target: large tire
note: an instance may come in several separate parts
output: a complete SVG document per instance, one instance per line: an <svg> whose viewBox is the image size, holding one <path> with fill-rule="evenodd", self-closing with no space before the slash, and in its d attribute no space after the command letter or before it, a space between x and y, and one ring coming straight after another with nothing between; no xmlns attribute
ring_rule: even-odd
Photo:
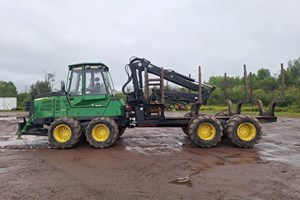
<svg viewBox="0 0 300 200"><path fill-rule="evenodd" d="M187 113L183 116L187 117L191 117L192 115L192 113L190 112Z"/></svg>
<svg viewBox="0 0 300 200"><path fill-rule="evenodd" d="M183 132L188 136L189 136L188 133L188 126L184 126L182 127L181 127ZM191 112L186 113L184 116L187 117L191 117L192 113L191 115Z"/></svg>
<svg viewBox="0 0 300 200"><path fill-rule="evenodd" d="M124 133L126 129L125 127L119 127L119 137L121 137Z"/></svg>
<svg viewBox="0 0 300 200"><path fill-rule="evenodd" d="M90 144L91 145L96 148L105 148L110 146L118 139L119 135L119 129L117 124L113 119L106 117L100 117L95 119L90 122L86 129L86 133L85 133L87 140Z"/></svg>
<svg viewBox="0 0 300 200"><path fill-rule="evenodd" d="M186 126L182 126L184 127L181 127L183 132L188 136L189 136L188 133L188 127Z"/></svg>
<svg viewBox="0 0 300 200"><path fill-rule="evenodd" d="M221 120L219 119L220 122L222 126L223 130L223 134L222 138L228 138L227 135L226 129L226 125L227 121L225 120ZM229 114L226 112L221 111L223 112L219 112L215 114L216 118L219 117L229 117Z"/></svg>
<svg viewBox="0 0 300 200"><path fill-rule="evenodd" d="M220 123L215 117L216 116L202 114L198 116L191 120L189 124L188 131L188 133L192 141L197 145L201 147L210 147L214 146L220 141L223 134L223 132L222 127Z"/></svg>
<svg viewBox="0 0 300 200"><path fill-rule="evenodd" d="M68 117L62 117L64 118L60 118L56 119L52 122L48 131L48 139L50 143L50 145L60 149L64 149L73 147L79 142L82 135L82 131L81 127L80 122L72 118Z"/></svg>
<svg viewBox="0 0 300 200"><path fill-rule="evenodd" d="M251 116L245 115L235 115L228 120L227 124L227 128L226 130L228 137L231 141L231 142L239 147L248 148L253 147L262 137L263 131L262 133L262 128L258 120L255 118Z"/></svg>

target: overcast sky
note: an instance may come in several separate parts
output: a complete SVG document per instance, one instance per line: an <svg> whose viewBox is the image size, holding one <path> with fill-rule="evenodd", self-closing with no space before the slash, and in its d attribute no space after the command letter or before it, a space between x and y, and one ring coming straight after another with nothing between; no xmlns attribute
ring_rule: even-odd
<svg viewBox="0 0 300 200"><path fill-rule="evenodd" d="M201 64L204 81L214 75L223 75L225 71L232 76L242 75L242 65L247 63L248 71L255 72L262 67L270 69L272 74L278 73L281 61L286 64L288 60L300 57L300 0L253 0L249 1L239 0L172 0L168 1L156 0L112 0L108 1L94 0L79 1L71 0L67 1L59 0L0 0L0 80L11 81L17 85L19 91L23 90L38 79L42 79L44 70L55 73L58 80L66 80L67 72L67 65L82 62L102 62L109 66L116 87L118 90L127 79L124 68L131 56L145 57L156 65L172 69L185 74L192 73L193 78L197 76L197 66Z"/></svg>

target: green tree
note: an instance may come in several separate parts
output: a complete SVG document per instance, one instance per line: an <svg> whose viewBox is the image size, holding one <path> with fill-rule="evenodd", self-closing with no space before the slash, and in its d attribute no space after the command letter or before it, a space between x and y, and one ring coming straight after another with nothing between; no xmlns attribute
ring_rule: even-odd
<svg viewBox="0 0 300 200"><path fill-rule="evenodd" d="M259 81L260 88L261 88L266 92L270 92L274 90L279 87L279 82L275 79L277 78L272 77L268 77L264 79Z"/></svg>
<svg viewBox="0 0 300 200"><path fill-rule="evenodd" d="M16 97L17 95L17 91L16 87L13 82L10 82L0 81L0 97Z"/></svg>
<svg viewBox="0 0 300 200"><path fill-rule="evenodd" d="M224 104L224 98L223 91L218 87L217 86L215 90L212 94L208 100L208 105L220 105Z"/></svg>
<svg viewBox="0 0 300 200"><path fill-rule="evenodd" d="M260 79L264 79L270 77L271 77L271 75L269 69L262 68L258 70L257 73L257 78Z"/></svg>
<svg viewBox="0 0 300 200"><path fill-rule="evenodd" d="M22 93L18 93L17 96L17 101L18 107L24 109L25 105L26 100L27 101L30 101L30 93L26 92L20 92Z"/></svg>
<svg viewBox="0 0 300 200"><path fill-rule="evenodd" d="M300 58L294 60L290 60L288 63L288 66L286 70L285 76L286 80L286 84L289 85L295 85L300 86Z"/></svg>
<svg viewBox="0 0 300 200"><path fill-rule="evenodd" d="M124 101L125 103L127 101L125 93L124 95L123 92L119 91L115 91L115 95L114 93L115 98L122 98Z"/></svg>
<svg viewBox="0 0 300 200"><path fill-rule="evenodd" d="M206 83L215 87L222 88L222 87L224 84L224 77L220 76L212 76L211 78L210 76L208 83Z"/></svg>
<svg viewBox="0 0 300 200"><path fill-rule="evenodd" d="M51 73L44 72L44 80L42 81L36 81L36 83L32 84L30 88L30 95L33 96L40 94L47 93L47 92L51 92L52 90L53 85L55 81L55 74Z"/></svg>

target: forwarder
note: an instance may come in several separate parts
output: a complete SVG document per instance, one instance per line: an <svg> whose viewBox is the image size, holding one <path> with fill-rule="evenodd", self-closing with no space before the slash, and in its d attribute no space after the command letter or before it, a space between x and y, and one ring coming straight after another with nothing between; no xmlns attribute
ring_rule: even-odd
<svg viewBox="0 0 300 200"><path fill-rule="evenodd" d="M201 105L207 101L215 88L209 85L201 83L201 70L199 66L199 81L171 70L167 70L156 66L144 58L133 57L125 68L128 78L122 89L127 99L126 103L120 98L115 97L114 90L108 67L102 63L85 63L70 65L66 87L62 80L60 92L52 92L34 96L29 109L29 119L19 123L20 129L18 134L19 138L24 134L48 135L49 142L54 147L63 149L74 147L84 134L88 142L95 148L105 148L111 146L124 132L126 128L143 127L181 127L184 133L189 136L196 145L202 147L211 147L216 145L221 139L224 133L228 136L231 141L239 147L251 147L261 139L262 129L259 120L263 122L275 122L277 118L272 114L255 117L243 115L238 112L229 112L225 114L212 115L199 113ZM165 98L173 98L184 99L193 103L191 111L183 117L165 117ZM164 93L164 79L192 91L188 93L177 92L169 93ZM131 82L134 90L128 93L127 87ZM159 78L149 78L149 73L154 75ZM156 86L151 95L150 86Z"/></svg>

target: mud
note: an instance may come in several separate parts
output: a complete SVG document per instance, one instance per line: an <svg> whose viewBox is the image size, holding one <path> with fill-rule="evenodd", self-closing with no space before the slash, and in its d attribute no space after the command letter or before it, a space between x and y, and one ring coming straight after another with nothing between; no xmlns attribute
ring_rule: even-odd
<svg viewBox="0 0 300 200"><path fill-rule="evenodd" d="M16 123L19 119L0 120L0 199L300 199L300 119L294 119L280 118L278 123L263 124L264 134L263 139L254 148L248 149L237 148L225 139L214 148L197 148L179 128L146 128L128 129L113 147L101 150L92 148L84 140L75 148L67 150L50 149L46 137L24 136L22 140L17 140L14 134L17 130Z"/></svg>

